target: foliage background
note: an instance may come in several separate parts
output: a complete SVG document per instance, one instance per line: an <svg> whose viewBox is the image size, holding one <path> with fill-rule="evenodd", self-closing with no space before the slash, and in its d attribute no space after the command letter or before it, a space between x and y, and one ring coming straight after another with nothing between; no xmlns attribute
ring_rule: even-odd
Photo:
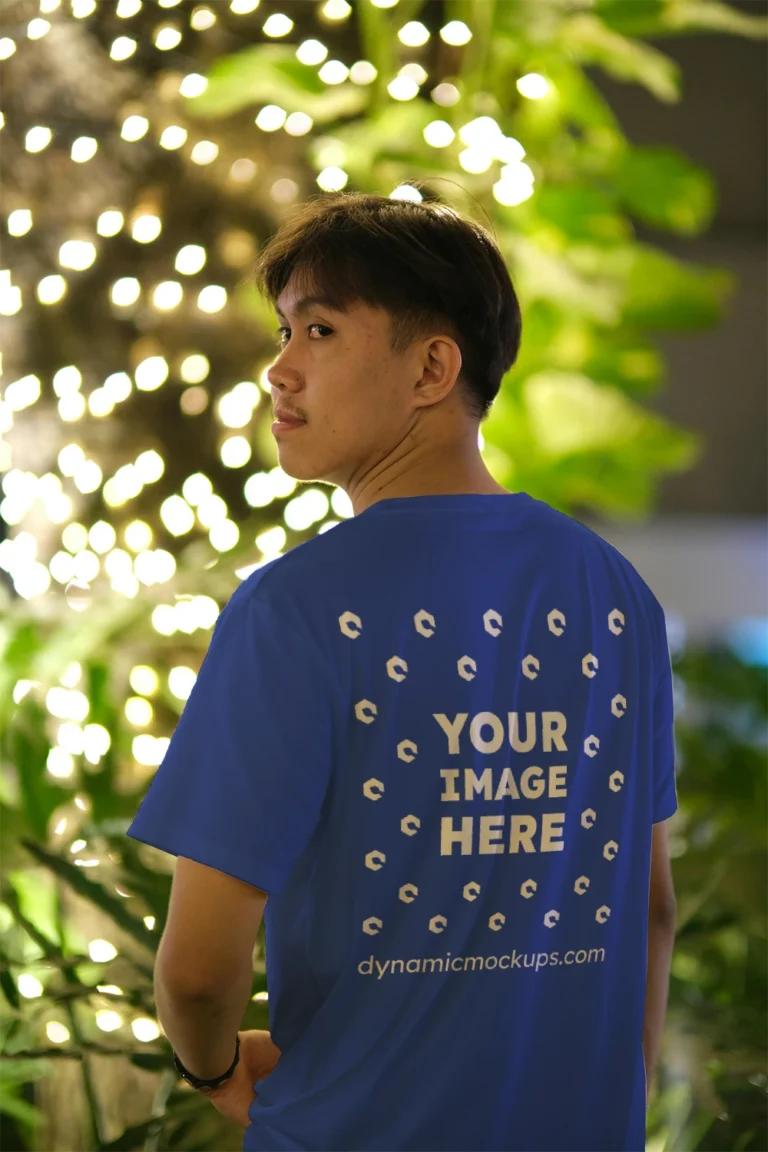
<svg viewBox="0 0 768 1152"><path fill-rule="evenodd" d="M441 199L490 226L509 265L525 313L522 350L482 431L483 453L497 480L576 516L588 512L625 520L649 516L660 477L690 467L704 448L698 437L649 411L646 401L669 382L655 339L717 325L736 286L727 271L688 264L636 239L634 223L686 238L707 230L717 205L713 178L675 149L632 145L593 82L589 68L644 87L663 103L678 101L684 80L673 61L647 40L692 33L765 37L765 21L708 0L417 0L279 4L13 0L5 5L3 35L18 45L5 66L2 181L10 280L4 284L3 517L10 533L0 546L0 716L1 903L0 1142L4 1148L239 1148L243 1137L178 1080L155 1021L151 981L154 950L162 932L173 861L124 835L183 706L218 611L247 571L351 514L345 496L322 485L297 485L277 467L263 371L275 354L275 319L248 282L255 254L294 202L338 188ZM650 1149L762 1149L766 1148L766 675L723 648L674 652L680 808L671 845L680 912L664 1053L647 1123ZM243 1027L268 1027L263 939L254 958L254 995ZM303 63L296 52L309 38L327 46L325 62ZM439 31L457 20L472 32L467 44L448 43ZM32 152L27 132L50 126L51 142ZM545 95L524 96L530 75L547 78ZM190 74L208 79L200 96L184 97ZM275 34L268 20L283 8L293 26ZM204 249L200 268L180 257L188 244ZM212 286L219 309L209 310L201 291Z"/></svg>

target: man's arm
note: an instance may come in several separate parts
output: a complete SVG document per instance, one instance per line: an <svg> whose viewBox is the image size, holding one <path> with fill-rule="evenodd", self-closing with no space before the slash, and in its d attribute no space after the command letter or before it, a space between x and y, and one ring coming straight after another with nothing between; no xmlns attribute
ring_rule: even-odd
<svg viewBox="0 0 768 1152"><path fill-rule="evenodd" d="M643 1050L646 1072L647 1098L650 1092L660 1049L668 997L669 977L676 930L676 902L670 865L666 821L653 825L649 896L646 1001L643 1035Z"/></svg>
<svg viewBox="0 0 768 1152"><path fill-rule="evenodd" d="M154 988L158 1018L169 1041L185 1068L202 1079L215 1078L227 1070L234 1057L236 1037L251 995L253 972L253 952L268 894L232 876L180 856L175 867L166 926L158 950L154 973Z"/></svg>

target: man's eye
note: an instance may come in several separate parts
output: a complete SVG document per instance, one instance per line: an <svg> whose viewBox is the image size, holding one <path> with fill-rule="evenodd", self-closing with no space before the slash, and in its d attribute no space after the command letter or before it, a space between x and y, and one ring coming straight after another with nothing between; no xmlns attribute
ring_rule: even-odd
<svg viewBox="0 0 768 1152"><path fill-rule="evenodd" d="M290 328L282 327L277 330L278 341L281 345L290 334ZM308 331L313 328L319 328L328 333L332 334L332 330L326 326L318 323L308 325L307 330Z"/></svg>

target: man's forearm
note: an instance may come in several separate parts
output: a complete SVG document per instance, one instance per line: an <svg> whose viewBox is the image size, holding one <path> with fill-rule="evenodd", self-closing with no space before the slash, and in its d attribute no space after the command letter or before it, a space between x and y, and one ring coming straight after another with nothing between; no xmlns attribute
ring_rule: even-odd
<svg viewBox="0 0 768 1152"><path fill-rule="evenodd" d="M647 1090L649 1095L660 1050L667 1005L671 962L675 939L675 921L674 914L670 918L649 919L648 934L646 1001L643 1035L643 1050L646 1072Z"/></svg>
<svg viewBox="0 0 768 1152"><path fill-rule="evenodd" d="M171 1046L186 1069L201 1079L214 1079L228 1069L234 1057L237 1033L240 1028L251 995L252 985L252 972L244 970L239 978L213 994L194 996L164 984L161 973L156 965L154 981L155 1000L159 1020Z"/></svg>

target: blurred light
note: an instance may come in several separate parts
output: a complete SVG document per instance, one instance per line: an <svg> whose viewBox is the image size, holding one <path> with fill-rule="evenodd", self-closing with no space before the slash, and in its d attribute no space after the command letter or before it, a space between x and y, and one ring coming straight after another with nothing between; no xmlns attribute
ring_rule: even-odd
<svg viewBox="0 0 768 1152"><path fill-rule="evenodd" d="M145 484L154 483L161 478L165 470L165 464L161 455L154 450L146 450L137 457L134 467L142 483Z"/></svg>
<svg viewBox="0 0 768 1152"><path fill-rule="evenodd" d="M182 41L182 32L176 27L171 25L167 25L157 29L155 35L155 45L158 50L165 51L175 48Z"/></svg>
<svg viewBox="0 0 768 1152"><path fill-rule="evenodd" d="M263 107L255 119L255 123L261 130L269 132L275 131L281 128L286 121L287 117L286 111L277 105L270 104Z"/></svg>
<svg viewBox="0 0 768 1152"><path fill-rule="evenodd" d="M254 177L256 170L256 166L253 161L247 158L241 158L234 162L231 167L229 173L230 178L237 182L244 183L249 181Z"/></svg>
<svg viewBox="0 0 768 1152"><path fill-rule="evenodd" d="M73 365L68 365L58 370L54 375L52 383L55 394L59 397L65 396L77 391L80 387L82 383L82 375L79 369Z"/></svg>
<svg viewBox="0 0 768 1152"><path fill-rule="evenodd" d="M58 256L60 264L65 267L80 271L86 269L92 265L96 257L96 247L92 242L72 240L66 242L60 246Z"/></svg>
<svg viewBox="0 0 768 1152"><path fill-rule="evenodd" d="M20 411L34 403L41 396L41 383L37 376L30 374L19 379L7 385L4 398L6 403L12 412Z"/></svg>
<svg viewBox="0 0 768 1152"><path fill-rule="evenodd" d="M459 163L464 170L473 174L478 174L488 170L493 162L493 158L492 153L485 148L479 147L470 147L461 151L458 157Z"/></svg>
<svg viewBox="0 0 768 1152"><path fill-rule="evenodd" d="M101 939L95 939L90 942L87 947L90 958L96 962L107 962L113 959L117 956L117 949L108 941Z"/></svg>
<svg viewBox="0 0 768 1152"><path fill-rule="evenodd" d="M42 995L44 988L40 981L32 975L27 973L21 973L17 979L17 984L19 992L24 998L36 998Z"/></svg>
<svg viewBox="0 0 768 1152"><path fill-rule="evenodd" d="M152 301L155 307L159 310L168 311L178 306L181 302L183 298L183 289L181 284L176 281L164 281L157 285L153 291L152 297Z"/></svg>
<svg viewBox="0 0 768 1152"><path fill-rule="evenodd" d="M496 120L489 116L480 116L464 124L459 130L459 136L462 142L474 148L493 149L502 135L501 129Z"/></svg>
<svg viewBox="0 0 768 1152"><path fill-rule="evenodd" d="M52 304L57 302L64 296L67 286L65 279L60 275L54 274L45 277L37 284L37 296L41 303L46 304Z"/></svg>
<svg viewBox="0 0 768 1152"><path fill-rule="evenodd" d="M531 99L540 99L546 96L550 89L550 84L544 77L537 73L530 73L518 79L516 86L519 92L525 97Z"/></svg>
<svg viewBox="0 0 768 1152"><path fill-rule="evenodd" d="M140 294L141 289L140 282L135 277L125 277L118 280L112 285L111 294L111 300L117 306L129 306L136 302Z"/></svg>
<svg viewBox="0 0 768 1152"><path fill-rule="evenodd" d="M264 34L271 37L279 37L287 35L294 28L294 23L290 18L283 14L279 13L275 13L269 16L262 28Z"/></svg>
<svg viewBox="0 0 768 1152"><path fill-rule="evenodd" d="M135 552L138 552L149 547L153 538L153 533L151 527L146 523L140 520L134 520L125 527L124 534L124 538L127 546Z"/></svg>
<svg viewBox="0 0 768 1152"><path fill-rule="evenodd" d="M73 16L78 19L86 18L94 12L96 8L96 0L71 0L72 12Z"/></svg>
<svg viewBox="0 0 768 1152"><path fill-rule="evenodd" d="M208 29L216 22L216 17L213 11L207 8L198 8L192 14L190 21L191 26L196 30L201 31Z"/></svg>
<svg viewBox="0 0 768 1152"><path fill-rule="evenodd" d="M89 494L95 492L101 485L103 478L102 470L96 462L88 460L79 466L73 478L75 485L82 494Z"/></svg>
<svg viewBox="0 0 768 1152"><path fill-rule="evenodd" d="M117 537L114 527L103 519L93 524L88 533L88 540L95 553L102 555L115 546Z"/></svg>
<svg viewBox="0 0 768 1152"><path fill-rule="evenodd" d="M53 776L59 778L65 778L71 776L74 771L74 760L70 753L59 747L52 747L48 754L46 764L48 772Z"/></svg>
<svg viewBox="0 0 768 1152"><path fill-rule="evenodd" d="M84 525L77 522L73 522L66 526L62 533L62 541L65 547L72 553L76 553L86 548L88 541L88 532Z"/></svg>
<svg viewBox="0 0 768 1152"><path fill-rule="evenodd" d="M187 478L183 485L182 490L184 499L193 507L200 503L200 501L213 492L213 486L209 478L201 473L196 473Z"/></svg>
<svg viewBox="0 0 768 1152"><path fill-rule="evenodd" d="M54 580L62 584L66 584L72 579L73 573L73 557L67 552L59 551L54 554L49 562L49 569Z"/></svg>
<svg viewBox="0 0 768 1152"><path fill-rule="evenodd" d="M178 495L172 495L163 501L160 510L161 519L168 530L173 536L180 536L190 531L195 525L195 516L193 511L182 497Z"/></svg>
<svg viewBox="0 0 768 1152"><path fill-rule="evenodd" d="M295 137L299 137L307 134L312 128L314 123L311 117L307 114L303 112L295 112L288 116L284 126L286 133Z"/></svg>
<svg viewBox="0 0 768 1152"><path fill-rule="evenodd" d="M124 706L124 710L126 718L134 727L141 728L147 727L152 721L154 713L152 705L141 696L135 696L127 699Z"/></svg>
<svg viewBox="0 0 768 1152"><path fill-rule="evenodd" d="M178 699L187 701L197 679L197 675L193 669L183 666L176 666L170 670L168 678L169 688L172 694Z"/></svg>
<svg viewBox="0 0 768 1152"><path fill-rule="evenodd" d="M279 525L264 532L257 536L255 541L256 545L264 555L276 557L284 547L287 539L286 531Z"/></svg>
<svg viewBox="0 0 768 1152"><path fill-rule="evenodd" d="M318 74L320 79L325 83L331 85L341 84L348 79L349 71L348 67L338 60L329 60L323 65Z"/></svg>
<svg viewBox="0 0 768 1152"><path fill-rule="evenodd" d="M84 735L84 754L89 763L96 765L109 749L111 744L111 737L106 728L99 724L90 724L85 726Z"/></svg>
<svg viewBox="0 0 768 1152"><path fill-rule="evenodd" d="M25 147L28 152L35 153L42 151L52 140L52 132L50 128L42 126L36 126L27 131L25 139Z"/></svg>
<svg viewBox="0 0 768 1152"><path fill-rule="evenodd" d="M202 498L199 502L197 508L197 515L198 519L203 526L210 529L216 523L225 519L227 515L227 506L224 500L218 495L212 494Z"/></svg>
<svg viewBox="0 0 768 1152"><path fill-rule="evenodd" d="M106 378L102 387L114 404L116 404L125 400L130 395L132 388L132 381L126 372L117 372L112 374Z"/></svg>
<svg viewBox="0 0 768 1152"><path fill-rule="evenodd" d="M348 174L342 169L336 166L332 166L324 169L317 175L316 181L319 187L324 191L328 192L341 191L348 181Z"/></svg>
<svg viewBox="0 0 768 1152"><path fill-rule="evenodd" d="M186 98L194 98L200 96L208 88L208 81L203 75L196 73L189 73L182 81L179 88L180 94Z"/></svg>
<svg viewBox="0 0 768 1152"><path fill-rule="evenodd" d="M63 1024L57 1021L49 1021L46 1026L46 1034L49 1040L53 1043L64 1043L70 1039L70 1032Z"/></svg>
<svg viewBox="0 0 768 1152"><path fill-rule="evenodd" d="M332 493L331 498L331 506L336 515L343 519L350 518L355 514L352 503L346 492L340 488L335 488Z"/></svg>
<svg viewBox="0 0 768 1152"><path fill-rule="evenodd" d="M418 203L422 201L423 197L420 191L412 186L407 184L396 187L390 194L390 199L397 200L404 200Z"/></svg>
<svg viewBox="0 0 768 1152"><path fill-rule="evenodd" d="M190 155L190 159L195 163L202 166L212 163L218 155L219 149L217 144L211 141L205 140L199 142L194 146Z"/></svg>
<svg viewBox="0 0 768 1152"><path fill-rule="evenodd" d="M34 686L35 682L24 679L17 681L13 690L13 699L16 704L19 704L22 700Z"/></svg>
<svg viewBox="0 0 768 1152"><path fill-rule="evenodd" d="M247 439L242 436L233 436L224 441L220 449L221 462L228 468L238 468L243 466L250 460L252 453L251 447Z"/></svg>
<svg viewBox="0 0 768 1152"><path fill-rule="evenodd" d="M345 0L326 0L326 2L321 10L321 16L330 21L339 21L348 17L352 10L351 5Z"/></svg>
<svg viewBox="0 0 768 1152"><path fill-rule="evenodd" d="M320 489L307 489L287 504L284 510L284 519L289 528L295 531L303 531L313 523L323 519L329 512L329 499Z"/></svg>
<svg viewBox="0 0 768 1152"><path fill-rule="evenodd" d="M209 532L209 539L212 546L219 552L225 552L230 550L235 547L239 540L240 535L238 526L232 520L226 519L211 525Z"/></svg>
<svg viewBox="0 0 768 1152"><path fill-rule="evenodd" d="M119 0L116 11L116 15L121 18L127 19L137 14L140 10L142 6L142 0Z"/></svg>
<svg viewBox="0 0 768 1152"><path fill-rule="evenodd" d="M180 401L180 406L185 415L197 415L204 411L208 404L208 394L204 387L194 386L186 390L182 395Z"/></svg>
<svg viewBox="0 0 768 1152"><path fill-rule="evenodd" d="M59 469L64 476L73 476L80 465L84 462L86 458L82 448L76 444L68 444L60 451L57 462Z"/></svg>
<svg viewBox="0 0 768 1152"><path fill-rule="evenodd" d="M0 40L0 60L8 59L16 50L16 44L10 37L2 37Z"/></svg>
<svg viewBox="0 0 768 1152"><path fill-rule="evenodd" d="M159 686L159 679L154 669L149 666L143 665L137 665L131 671L129 678L130 685L134 691L145 696L154 694Z"/></svg>
<svg viewBox="0 0 768 1152"><path fill-rule="evenodd" d="M27 35L30 40L35 40L40 39L49 32L51 28L51 23L41 18L31 20L27 28Z"/></svg>
<svg viewBox="0 0 768 1152"><path fill-rule="evenodd" d="M249 14L258 8L260 0L231 0L230 9L234 14Z"/></svg>
<svg viewBox="0 0 768 1152"><path fill-rule="evenodd" d="M181 274L190 275L195 274L201 270L205 264L206 260L206 252L204 247L194 244L190 244L181 248L177 254L175 262L175 270Z"/></svg>
<svg viewBox="0 0 768 1152"><path fill-rule="evenodd" d="M435 103L445 106L451 106L457 103L460 98L460 92L454 85L447 82L443 82L435 87L431 93L431 97Z"/></svg>
<svg viewBox="0 0 768 1152"><path fill-rule="evenodd" d="M424 139L430 146L438 148L446 147L452 143L455 137L455 131L445 120L436 120L431 122L424 128L423 133Z"/></svg>
<svg viewBox="0 0 768 1152"><path fill-rule="evenodd" d="M30 210L26 209L17 209L10 213L7 220L7 229L10 235L17 236L21 236L27 233L30 229L32 225L32 215Z"/></svg>
<svg viewBox="0 0 768 1152"><path fill-rule="evenodd" d="M167 361L161 356L153 356L145 359L137 365L134 371L134 377L137 389L143 391L152 391L157 389L167 380L169 373L169 367Z"/></svg>
<svg viewBox="0 0 768 1152"><path fill-rule="evenodd" d="M373 64L364 60L354 62L350 71L350 80L354 83L360 85L366 85L371 84L378 74L376 69Z"/></svg>
<svg viewBox="0 0 768 1152"><path fill-rule="evenodd" d="M174 125L166 128L162 133L159 140L159 145L168 150L178 149L183 146L187 139L188 133L186 129L180 126Z"/></svg>
<svg viewBox="0 0 768 1152"><path fill-rule="evenodd" d="M96 225L96 230L98 234L104 237L110 237L116 235L124 225L124 218L122 212L115 210L106 210L99 215Z"/></svg>
<svg viewBox="0 0 768 1152"><path fill-rule="evenodd" d="M328 50L321 42L315 39L309 39L302 42L296 50L296 56L299 61L309 66L320 64L327 58Z"/></svg>
<svg viewBox="0 0 768 1152"><path fill-rule="evenodd" d="M121 1016L116 1012L109 1010L101 1010L96 1012L95 1017L96 1026L103 1031L108 1032L114 1031L120 1027L123 1021Z"/></svg>
<svg viewBox="0 0 768 1152"><path fill-rule="evenodd" d="M406 77L414 81L417 85L421 85L426 81L428 74L424 68L419 64L415 62L410 62L400 69L398 75Z"/></svg>
<svg viewBox="0 0 768 1152"><path fill-rule="evenodd" d="M160 218L152 214L143 214L135 219L132 226L132 236L135 241L142 243L149 243L155 240L159 236L162 226Z"/></svg>
<svg viewBox="0 0 768 1152"><path fill-rule="evenodd" d="M227 302L227 293L224 287L217 285L209 285L201 290L198 296L198 308L202 311L208 313L215 313L221 311L225 306Z"/></svg>
<svg viewBox="0 0 768 1152"><path fill-rule="evenodd" d="M96 577L99 573L101 565L98 557L88 549L84 549L76 554L73 561L73 578L81 583L90 584Z"/></svg>
<svg viewBox="0 0 768 1152"><path fill-rule="evenodd" d="M132 744L133 757L143 766L159 766L163 759L169 743L169 738L156 738L148 734L144 734L134 738Z"/></svg>
<svg viewBox="0 0 768 1152"><path fill-rule="evenodd" d="M458 20L452 20L440 30L440 37L446 43L453 46L460 46L466 44L472 38L472 33L468 26L463 22Z"/></svg>
<svg viewBox="0 0 768 1152"><path fill-rule="evenodd" d="M405 101L412 99L418 95L419 91L419 87L414 80L406 76L398 76L388 84L387 90L394 100Z"/></svg>
<svg viewBox="0 0 768 1152"><path fill-rule="evenodd" d="M135 51L137 47L137 41L129 37L122 36L115 39L111 46L109 56L116 61L121 61L129 58Z"/></svg>
<svg viewBox="0 0 768 1152"><path fill-rule="evenodd" d="M130 115L123 123L121 129L121 136L125 141L134 142L140 139L147 133L149 126L149 121L146 117L138 115Z"/></svg>
<svg viewBox="0 0 768 1152"><path fill-rule="evenodd" d="M91 414L97 417L104 417L111 414L115 405L113 400L103 388L98 388L92 392L88 398L88 406Z"/></svg>
<svg viewBox="0 0 768 1152"><path fill-rule="evenodd" d="M150 1042L158 1038L160 1034L160 1030L157 1024L152 1020L148 1018L137 1018L132 1021L131 1026L133 1032L137 1040L141 1042Z"/></svg>
<svg viewBox="0 0 768 1152"><path fill-rule="evenodd" d="M397 34L399 40L405 45L411 47L419 47L426 43L430 36L429 32L425 25L418 21L411 21L401 28Z"/></svg>
<svg viewBox="0 0 768 1152"><path fill-rule="evenodd" d="M98 143L96 139L92 137L83 136L77 138L72 144L70 156L73 161L79 163L84 163L88 161L95 155L98 148Z"/></svg>
<svg viewBox="0 0 768 1152"><path fill-rule="evenodd" d="M186 383L199 383L206 378L210 370L210 364L207 358L201 354L189 354L182 362L180 366L179 373L182 380Z"/></svg>

